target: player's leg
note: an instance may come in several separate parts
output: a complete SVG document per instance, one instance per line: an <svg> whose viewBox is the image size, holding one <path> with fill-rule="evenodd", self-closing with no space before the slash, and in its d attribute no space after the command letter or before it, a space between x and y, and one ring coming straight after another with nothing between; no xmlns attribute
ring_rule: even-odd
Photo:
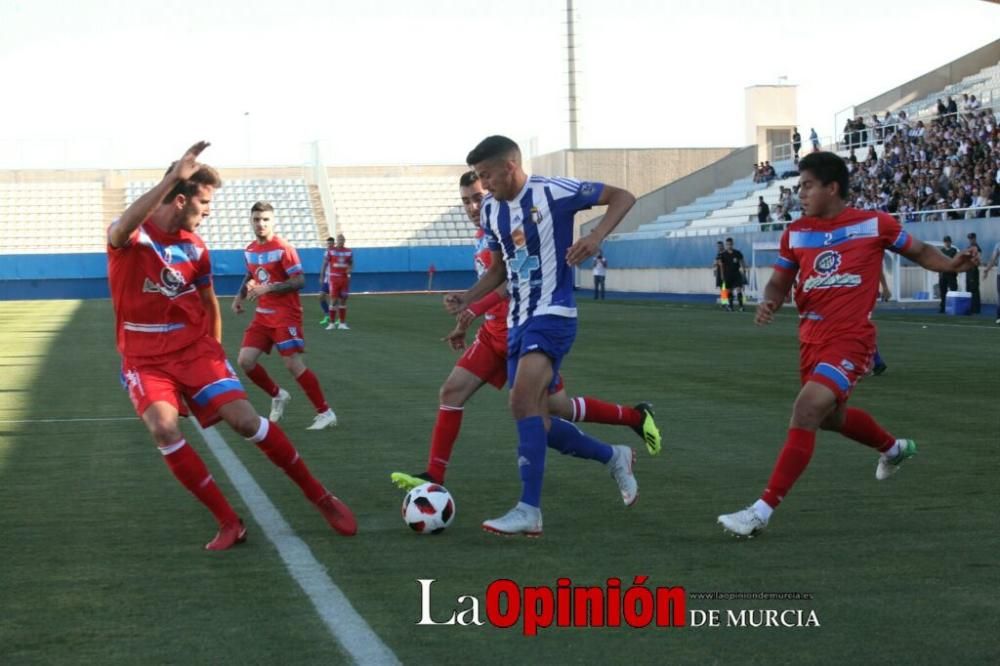
<svg viewBox="0 0 1000 666"><path fill-rule="evenodd" d="M392 472L391 479L396 486L404 490L409 490L429 481L444 484L448 464L461 427L465 403L488 381L465 367L456 364L439 390L439 407L432 431L428 458L425 471L417 474L409 474L401 472Z"/></svg>
<svg viewBox="0 0 1000 666"><path fill-rule="evenodd" d="M149 404L142 412L141 419L151 434L166 465L175 478L211 512L219 527L216 537L204 547L209 550L224 550L246 540L246 531L239 517L221 492L200 456L186 441L178 426L178 407L171 402L159 400Z"/></svg>
<svg viewBox="0 0 1000 666"><path fill-rule="evenodd" d="M801 389L793 407L793 412L787 436L766 487L760 498L746 509L730 514L720 515L717 520L726 530L738 536L752 536L766 527L772 512L777 508L807 467L815 448L816 432L820 426L837 408L838 393L824 382L808 381Z"/></svg>
<svg viewBox="0 0 1000 666"><path fill-rule="evenodd" d="M331 278L329 282L329 306L330 310L329 321L326 330L335 330L337 327L337 317L339 310L339 286L336 279Z"/></svg>
<svg viewBox="0 0 1000 666"><path fill-rule="evenodd" d="M275 333L273 329L261 325L255 321L245 331L237 359L237 363L249 379L271 397L272 401L269 419L278 422L282 417L286 407L291 398L290 394L276 383L259 361L261 355L270 352L274 344Z"/></svg>
<svg viewBox="0 0 1000 666"><path fill-rule="evenodd" d="M310 430L318 430L337 425L337 416L329 405L318 379L314 372L307 367L302 359L302 355L298 351L286 353L282 350L281 355L282 361L288 371L297 381L316 411L316 415L311 425L306 428Z"/></svg>
<svg viewBox="0 0 1000 666"><path fill-rule="evenodd" d="M273 464L283 470L298 486L309 501L316 505L331 527L341 534L351 536L357 532L357 523L350 509L323 486L313 475L280 426L258 415L250 403L243 398L229 401L217 407L218 415L239 434L257 446Z"/></svg>
<svg viewBox="0 0 1000 666"><path fill-rule="evenodd" d="M893 475L904 461L917 453L916 443L909 439L897 439L882 427L866 410L850 407L844 401L821 425L823 430L838 432L848 438L874 449L880 453L879 460L876 469L876 478L883 481Z"/></svg>
<svg viewBox="0 0 1000 666"><path fill-rule="evenodd" d="M523 534L527 536L540 536L542 532L542 520L540 508L548 434L547 429L547 392L553 376L552 360L544 353L534 351L519 357L515 363L511 360L511 365L516 368L510 394L510 408L516 422L519 440L518 449L518 463L522 484L521 499L513 509L501 517L485 521L482 525L484 530L503 535Z"/></svg>
<svg viewBox="0 0 1000 666"><path fill-rule="evenodd" d="M876 376L883 374L888 369L886 364L880 354L878 347L876 346L873 357L871 373Z"/></svg>
<svg viewBox="0 0 1000 666"><path fill-rule="evenodd" d="M346 322L347 314L347 304L349 293L348 282L344 281L340 288L339 319L338 329L349 330L349 327Z"/></svg>
<svg viewBox="0 0 1000 666"><path fill-rule="evenodd" d="M318 323L322 326L326 326L330 321L330 308L328 292L329 288L328 283L322 283L319 296L320 307L324 314L323 319Z"/></svg>
<svg viewBox="0 0 1000 666"><path fill-rule="evenodd" d="M651 403L644 402L632 407L611 403L587 396L575 397L570 398L561 387L557 392L550 394L548 400L550 413L571 422L589 422L628 426L644 441L650 454L656 455L661 451L662 439L655 421Z"/></svg>

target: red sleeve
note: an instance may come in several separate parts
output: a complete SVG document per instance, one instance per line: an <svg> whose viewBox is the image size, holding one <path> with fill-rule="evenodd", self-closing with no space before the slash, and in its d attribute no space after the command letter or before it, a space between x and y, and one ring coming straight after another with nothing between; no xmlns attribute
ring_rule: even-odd
<svg viewBox="0 0 1000 666"><path fill-rule="evenodd" d="M198 262L198 268L193 281L198 289L204 289L212 286L212 271L209 251L207 247L202 247L202 254Z"/></svg>
<svg viewBox="0 0 1000 666"><path fill-rule="evenodd" d="M783 233L780 240L779 254L773 269L796 274L799 269L798 261L791 249L790 244L790 230L786 229Z"/></svg>
<svg viewBox="0 0 1000 666"><path fill-rule="evenodd" d="M912 244L913 240L911 236L904 230L899 222L893 216L886 214L878 214L878 226L879 236L884 248L891 251L899 253L908 250Z"/></svg>
<svg viewBox="0 0 1000 666"><path fill-rule="evenodd" d="M285 244L285 253L283 253L282 266L288 276L298 275L303 273L303 268L295 247L289 244Z"/></svg>

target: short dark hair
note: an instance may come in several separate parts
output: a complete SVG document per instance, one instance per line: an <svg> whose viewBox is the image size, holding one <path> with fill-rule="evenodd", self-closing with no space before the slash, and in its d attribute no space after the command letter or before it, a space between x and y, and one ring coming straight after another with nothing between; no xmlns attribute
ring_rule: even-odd
<svg viewBox="0 0 1000 666"><path fill-rule="evenodd" d="M734 242L732 237L728 237L724 240L729 243L733 243Z"/></svg>
<svg viewBox="0 0 1000 666"><path fill-rule="evenodd" d="M808 154L799 161L798 171L808 171L825 186L835 181L838 185L840 199L847 200L849 193L849 173L845 162L840 156L831 152L822 151Z"/></svg>
<svg viewBox="0 0 1000 666"><path fill-rule="evenodd" d="M207 165L201 164L199 168L189 179L178 182L164 198L161 203L167 204L171 202L179 195L183 194L186 198L190 198L197 193L200 186L209 186L217 189L223 185L222 180L218 172L213 168ZM170 172L176 164L176 161L168 167L166 173Z"/></svg>
<svg viewBox="0 0 1000 666"><path fill-rule="evenodd" d="M471 170L464 173L460 176L459 183L460 187L470 187L476 182L480 180L478 175L475 171Z"/></svg>
<svg viewBox="0 0 1000 666"><path fill-rule="evenodd" d="M329 236L326 240L327 243L336 242L336 240L333 236Z"/></svg>
<svg viewBox="0 0 1000 666"><path fill-rule="evenodd" d="M251 208L251 212L274 212L274 207L270 203L262 201L256 201Z"/></svg>
<svg viewBox="0 0 1000 666"><path fill-rule="evenodd" d="M516 142L507 137L499 135L492 135L483 140L467 155L466 164L470 166L489 160L506 157L512 152L520 153L520 149Z"/></svg>

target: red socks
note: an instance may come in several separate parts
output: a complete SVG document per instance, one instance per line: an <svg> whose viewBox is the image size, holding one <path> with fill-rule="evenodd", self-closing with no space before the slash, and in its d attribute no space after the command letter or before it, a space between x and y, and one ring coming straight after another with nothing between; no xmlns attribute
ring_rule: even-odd
<svg viewBox="0 0 1000 666"><path fill-rule="evenodd" d="M326 488L314 477L285 434L278 425L261 417L259 431L248 440L255 443L271 462L280 468L297 484L308 499L315 504L329 493Z"/></svg>
<svg viewBox="0 0 1000 666"><path fill-rule="evenodd" d="M308 367L305 371L296 378L298 382L318 413L326 412L329 408L317 377Z"/></svg>
<svg viewBox="0 0 1000 666"><path fill-rule="evenodd" d="M796 428L790 428L783 448L780 453L765 490L760 498L773 508L777 507L806 468L812 456L815 447L816 433L812 431Z"/></svg>
<svg viewBox="0 0 1000 666"><path fill-rule="evenodd" d="M197 452L182 439L174 444L159 448L169 469L182 485L186 488L204 505L209 509L220 526L237 522L239 518L219 489Z"/></svg>
<svg viewBox="0 0 1000 666"><path fill-rule="evenodd" d="M341 323L346 323L347 309L347 305L341 305L339 308L339 318Z"/></svg>
<svg viewBox="0 0 1000 666"><path fill-rule="evenodd" d="M270 377L266 370L257 363L251 370L246 372L248 378L255 384L266 392L272 398L277 396L279 392L279 388Z"/></svg>
<svg viewBox="0 0 1000 666"><path fill-rule="evenodd" d="M440 405L438 415L432 433L431 448L427 465L427 471L436 482L443 483L448 463L460 430L463 414L463 408Z"/></svg>
<svg viewBox="0 0 1000 666"><path fill-rule="evenodd" d="M573 421L577 422L581 421L616 425L626 425L632 427L637 427L641 425L643 418L642 413L633 408L606 402L590 397L576 397L571 399L573 407Z"/></svg>
<svg viewBox="0 0 1000 666"><path fill-rule="evenodd" d="M844 436L882 452L889 450L895 442L895 438L881 427L866 411L854 408L848 408L840 432Z"/></svg>

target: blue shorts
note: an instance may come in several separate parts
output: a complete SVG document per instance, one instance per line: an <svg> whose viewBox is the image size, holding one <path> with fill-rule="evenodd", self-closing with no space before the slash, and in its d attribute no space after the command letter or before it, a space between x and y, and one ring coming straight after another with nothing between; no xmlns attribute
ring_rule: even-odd
<svg viewBox="0 0 1000 666"><path fill-rule="evenodd" d="M328 281L320 280L320 295L328 295L330 290Z"/></svg>
<svg viewBox="0 0 1000 666"><path fill-rule="evenodd" d="M577 322L576 317L565 317L553 315L532 316L525 324L508 329L508 386L513 387L518 363L520 358L528 353L541 352L548 356L552 362L553 372L549 390L553 389L560 378L559 373L562 360L569 353L576 336Z"/></svg>

